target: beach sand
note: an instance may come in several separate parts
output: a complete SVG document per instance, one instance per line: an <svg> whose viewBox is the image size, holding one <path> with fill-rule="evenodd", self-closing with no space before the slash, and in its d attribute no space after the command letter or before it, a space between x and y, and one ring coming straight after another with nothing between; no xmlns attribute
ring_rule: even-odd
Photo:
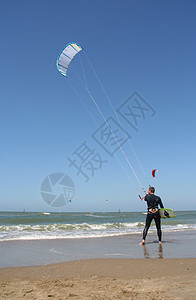
<svg viewBox="0 0 196 300"><path fill-rule="evenodd" d="M196 258L174 259L122 259L98 258L100 259L81 260L50 265L26 267L22 267L4 268L0 269L0 299L96 299L148 299L152 300L159 299L182 299L187 300L196 299Z"/></svg>

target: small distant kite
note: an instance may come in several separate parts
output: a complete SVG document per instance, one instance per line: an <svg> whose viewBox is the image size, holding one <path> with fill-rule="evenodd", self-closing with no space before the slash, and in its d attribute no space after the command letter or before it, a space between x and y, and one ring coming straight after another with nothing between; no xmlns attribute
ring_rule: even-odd
<svg viewBox="0 0 196 300"><path fill-rule="evenodd" d="M152 177L155 178L155 174L158 170L157 169L153 169L152 172Z"/></svg>

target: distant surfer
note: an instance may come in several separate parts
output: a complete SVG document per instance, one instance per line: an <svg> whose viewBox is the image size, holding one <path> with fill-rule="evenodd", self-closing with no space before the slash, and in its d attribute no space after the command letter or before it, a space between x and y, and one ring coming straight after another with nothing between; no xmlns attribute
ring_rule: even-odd
<svg viewBox="0 0 196 300"><path fill-rule="evenodd" d="M159 244L161 244L162 233L161 228L161 220L159 212L159 206L162 208L164 208L163 204L160 197L155 195L155 188L150 186L148 190L148 194L145 196L144 200L147 202L148 210L146 218L146 223L143 232L143 236L142 245L146 244L145 243L145 241L148 231L149 228L153 219L155 220L156 227L157 229L157 233L159 240Z"/></svg>

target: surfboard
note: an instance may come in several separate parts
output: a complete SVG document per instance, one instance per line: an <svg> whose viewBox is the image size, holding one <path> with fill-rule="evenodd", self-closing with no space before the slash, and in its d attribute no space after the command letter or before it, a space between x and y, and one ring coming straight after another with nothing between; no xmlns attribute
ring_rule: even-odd
<svg viewBox="0 0 196 300"><path fill-rule="evenodd" d="M161 208L160 210L159 208L159 213L161 218L171 218L176 217L176 216L172 209L165 208ZM165 210L168 214L169 215L165 214L167 215L164 214Z"/></svg>

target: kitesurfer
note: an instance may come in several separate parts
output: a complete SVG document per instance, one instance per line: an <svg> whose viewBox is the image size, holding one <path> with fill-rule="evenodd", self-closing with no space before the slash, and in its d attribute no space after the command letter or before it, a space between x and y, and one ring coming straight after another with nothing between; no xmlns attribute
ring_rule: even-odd
<svg viewBox="0 0 196 300"><path fill-rule="evenodd" d="M161 230L161 220L159 212L159 206L162 208L164 208L163 204L160 197L155 195L155 188L150 186L148 190L148 194L145 196L144 200L147 202L148 210L146 218L146 223L143 232L143 236L142 245L144 245L148 230L153 219L155 220L156 227L157 229L157 233L159 240L159 244L161 244L162 231Z"/></svg>

